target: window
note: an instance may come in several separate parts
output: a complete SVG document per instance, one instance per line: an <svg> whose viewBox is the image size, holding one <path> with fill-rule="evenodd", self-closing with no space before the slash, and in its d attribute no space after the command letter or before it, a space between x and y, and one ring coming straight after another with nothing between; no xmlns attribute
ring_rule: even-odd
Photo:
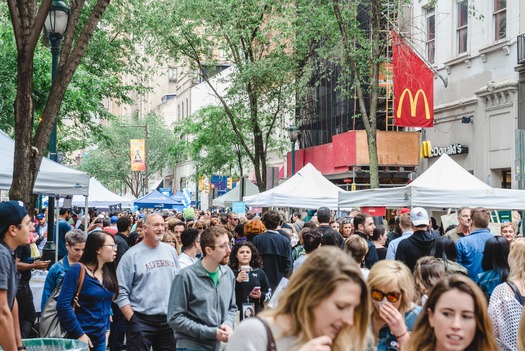
<svg viewBox="0 0 525 351"><path fill-rule="evenodd" d="M177 68L169 68L168 70L168 74L169 82L177 82Z"/></svg>
<svg viewBox="0 0 525 351"><path fill-rule="evenodd" d="M182 118L184 118L184 102L182 102Z"/></svg>
<svg viewBox="0 0 525 351"><path fill-rule="evenodd" d="M467 33L468 25L468 0L462 0L457 3L457 34L458 52L459 54L463 53L467 51L467 45L468 31Z"/></svg>
<svg viewBox="0 0 525 351"><path fill-rule="evenodd" d="M186 99L186 116L189 116L189 106L188 99Z"/></svg>
<svg viewBox="0 0 525 351"><path fill-rule="evenodd" d="M426 46L427 60L431 63L435 63L435 13L434 8L430 8L426 10Z"/></svg>
<svg viewBox="0 0 525 351"><path fill-rule="evenodd" d="M494 15L495 37L496 42L501 39L506 38L506 0L494 0Z"/></svg>

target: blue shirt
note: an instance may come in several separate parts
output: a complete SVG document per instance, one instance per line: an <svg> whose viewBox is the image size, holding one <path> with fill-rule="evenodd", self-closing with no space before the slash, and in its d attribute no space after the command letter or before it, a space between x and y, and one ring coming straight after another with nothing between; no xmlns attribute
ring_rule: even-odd
<svg viewBox="0 0 525 351"><path fill-rule="evenodd" d="M66 256L51 266L46 277L44 288L42 294L41 307L41 311L43 311L46 304L49 298L64 276L67 271L70 267L68 260Z"/></svg>
<svg viewBox="0 0 525 351"><path fill-rule="evenodd" d="M59 257L63 257L67 255L67 251L66 247L65 236L66 233L73 229L71 225L68 222L61 218L58 222L58 255ZM53 237L56 244L55 232L56 234L55 228L53 231Z"/></svg>
<svg viewBox="0 0 525 351"><path fill-rule="evenodd" d="M479 274L476 283L481 289L487 298L488 302L492 293L495 287L500 284L504 282L502 279L501 270L492 269L494 270L489 270Z"/></svg>
<svg viewBox="0 0 525 351"><path fill-rule="evenodd" d="M478 229L472 232L467 236L460 239L456 242L456 246L458 257L458 263L465 267L467 269L469 277L474 281L476 281L479 274L483 272L482 265L482 260L486 241L494 236L486 227L482 229Z"/></svg>
<svg viewBox="0 0 525 351"><path fill-rule="evenodd" d="M69 338L77 339L84 334L87 334L94 346L106 341L105 334L110 325L109 321L112 301L114 293L105 287L95 278L91 276L86 272L82 287L79 296L78 305L73 311L72 302L75 295L80 274L80 264L73 264L64 277L60 294L57 301L57 307L58 317L61 324L67 330Z"/></svg>
<svg viewBox="0 0 525 351"><path fill-rule="evenodd" d="M379 330L377 347L377 351L384 351L399 350L399 344L396 337L392 334L387 324ZM414 327L418 317L422 310L422 306L416 306L405 314L405 324L408 332L412 331Z"/></svg>
<svg viewBox="0 0 525 351"><path fill-rule="evenodd" d="M402 236L391 241L388 246L386 255L386 259L391 260L395 260L395 259L397 248L400 242L405 239L409 237L413 234L413 231L407 231L402 233Z"/></svg>

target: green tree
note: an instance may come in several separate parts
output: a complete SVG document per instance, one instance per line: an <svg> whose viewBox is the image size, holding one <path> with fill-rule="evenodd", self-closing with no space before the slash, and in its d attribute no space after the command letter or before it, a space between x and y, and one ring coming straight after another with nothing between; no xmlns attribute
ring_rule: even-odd
<svg viewBox="0 0 525 351"><path fill-rule="evenodd" d="M266 188L266 170L268 151L274 147L276 125L284 126L284 116L293 112L294 82L296 63L290 44L294 36L293 22L295 17L295 9L289 1L275 0L250 0L241 2L234 0L184 0L178 1L160 0L152 3L153 11L147 27L157 43L173 61L187 63L212 90L229 121L231 129L236 136L243 153L253 165L258 186L261 190ZM234 64L230 75L222 80L230 85L224 94L219 91L213 81L213 74L224 64Z"/></svg>
<svg viewBox="0 0 525 351"><path fill-rule="evenodd" d="M219 106L209 106L198 111L189 118L187 118L177 123L174 130L177 141L178 139L177 148L175 151L179 161L189 159L193 161L199 174L197 176L204 175L225 174L238 173L233 171L239 169L239 151L242 165L242 153L237 136L231 128L228 118L223 108ZM248 134L250 130L242 130L242 133ZM242 128L242 123L238 125Z"/></svg>
<svg viewBox="0 0 525 351"><path fill-rule="evenodd" d="M15 146L15 155L13 181L9 194L10 198L22 200L30 205L32 191L41 160L47 149L52 128L59 115L72 121L68 126L59 123L59 147L65 151L85 146L86 135L96 132L98 120L111 117L102 105L103 98L109 98L122 102L129 102L128 94L131 90L144 91L139 84L125 85L122 80L124 74L135 71L141 71L145 61L138 59L130 31L138 30L123 20L135 9L127 0L114 0L109 8L109 0L86 1L82 0L69 0L70 18L68 28L64 36L56 80L51 85L50 68L50 55L46 35L42 35L43 25L51 4L51 0L29 0L25 1L7 0L7 10L5 4L0 4L0 33L4 46L0 51L2 57L7 59L0 64L0 72L8 71L4 77L7 84L5 89L0 88L0 99L9 103L0 105L0 127L14 130ZM5 27L9 20L11 25L10 31ZM137 6L142 6L142 0L136 0ZM15 67L19 68L14 72L9 72Z"/></svg>
<svg viewBox="0 0 525 351"><path fill-rule="evenodd" d="M132 193L135 197L139 197L141 193L143 176L141 172L131 171L130 164L130 139L145 139L145 130L135 126L140 125L147 125L149 130L148 147L147 151L148 161L148 173L162 172L166 166L170 165L176 160L176 141L171 131L160 116L153 114L149 114L142 119L133 118L128 121L113 121L106 126L102 126L97 134L90 138L89 142L95 146L82 160L80 169L89 173L103 183L114 189L119 188L124 184Z"/></svg>
<svg viewBox="0 0 525 351"><path fill-rule="evenodd" d="M306 57L305 66L310 67L317 65L317 73L324 71L330 73L331 65L338 65L343 69L336 87L345 94L356 97L360 113L356 118L361 118L366 131L369 157L370 175L370 188L379 188L377 143L376 138L380 71L388 59L389 31L396 22L399 9L397 1L367 0L354 1L340 0L332 0L323 3L304 0L298 3L298 9L299 21L302 29L298 31L297 41L299 46L311 49L310 56ZM303 79L308 79L313 69L305 69Z"/></svg>

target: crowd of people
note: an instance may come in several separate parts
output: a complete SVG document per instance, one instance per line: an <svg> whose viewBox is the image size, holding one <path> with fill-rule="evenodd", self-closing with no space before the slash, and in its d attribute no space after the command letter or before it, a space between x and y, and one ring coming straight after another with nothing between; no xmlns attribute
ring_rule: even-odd
<svg viewBox="0 0 525 351"><path fill-rule="evenodd" d="M288 218L281 212L269 209L260 216L249 212L241 217L235 213L214 213L191 210L180 214L167 211L144 213L122 212L118 214L92 213L86 229L82 217L72 221L71 210L62 209L58 229L64 246L59 248L59 260L50 267L46 261L34 259L47 236L42 215L30 217L19 201L0 202L0 346L5 350L25 350L22 339L29 337L36 320L29 284L32 270L48 269L41 304L42 311L56 289L61 289L56 304L58 317L69 338L85 341L91 350L133 351L166 350L194 351L209 350L379 350L525 350L525 270L525 241L510 222L501 224L499 236L488 230L491 213L488 209L462 207L457 212L458 226L442 231L436 230L426 210L420 207L399 209L395 218L387 223L357 210L339 219L328 208L322 207L309 219L297 211Z"/></svg>

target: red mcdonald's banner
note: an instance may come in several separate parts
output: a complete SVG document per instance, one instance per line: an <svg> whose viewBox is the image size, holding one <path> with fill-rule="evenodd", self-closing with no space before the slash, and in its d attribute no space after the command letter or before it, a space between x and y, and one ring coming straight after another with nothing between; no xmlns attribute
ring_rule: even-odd
<svg viewBox="0 0 525 351"><path fill-rule="evenodd" d="M433 127L434 113L434 101L433 97L434 87L434 75L431 69L421 59L407 44L403 38L393 29L392 34L393 68L394 82L394 125L399 126L429 128Z"/></svg>

